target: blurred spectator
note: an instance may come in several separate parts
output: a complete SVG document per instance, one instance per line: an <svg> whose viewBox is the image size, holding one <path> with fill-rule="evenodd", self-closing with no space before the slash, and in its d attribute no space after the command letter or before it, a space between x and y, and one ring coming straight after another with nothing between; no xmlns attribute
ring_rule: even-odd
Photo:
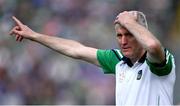
<svg viewBox="0 0 180 106"><path fill-rule="evenodd" d="M176 0L116 0L41 0L0 0L0 79L0 105L10 104L19 105L21 104L26 105L32 104L37 105L37 104L48 105L71 105L75 104L77 105L81 104L100 105L113 105L115 98L114 88L115 84L114 76L110 75L105 75L95 66L79 61L68 58L58 54L36 43L32 43L25 40L23 41L24 45L20 45L16 43L8 36L8 32L12 25L13 24L10 18L13 14L30 26L36 31L53 36L60 36L66 38L73 39L87 45L104 49L109 48L117 48L116 42L113 37L115 37L113 21L118 13L122 11L135 9L144 12L147 16L150 29L167 47L171 48L177 59L177 65L180 61L179 55L180 51L180 48L175 45L179 44L179 36L180 14L179 16L180 7ZM180 97L178 92L179 85L177 85L175 93L175 104L180 103ZM180 80L177 76L177 83ZM178 66L176 70L180 70Z"/></svg>

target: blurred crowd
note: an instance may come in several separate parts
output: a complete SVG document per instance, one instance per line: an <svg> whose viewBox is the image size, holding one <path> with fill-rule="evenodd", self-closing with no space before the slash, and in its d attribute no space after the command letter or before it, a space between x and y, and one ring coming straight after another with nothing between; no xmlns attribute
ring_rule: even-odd
<svg viewBox="0 0 180 106"><path fill-rule="evenodd" d="M70 58L57 53L46 47L32 41L24 40L20 43L15 41L14 37L10 37L8 33L14 24L11 18L13 15L20 19L23 23L27 25L35 31L52 36L61 37L78 41L85 45L102 49L106 49L117 48L113 23L116 16L120 12L127 10L138 10L145 13L148 21L149 29L162 43L169 50L175 55L177 67L177 82L175 88L175 92L174 100L175 104L180 103L180 95L178 87L180 86L178 83L180 80L178 76L180 67L177 66L180 62L180 58L178 55L180 52L180 47L176 46L180 44L180 2L177 0L0 0L0 105L9 104L41 104L48 105L46 104L67 105L81 105L85 104L92 105L111 105L115 104L115 80L114 75L105 75L101 69L88 63Z"/></svg>

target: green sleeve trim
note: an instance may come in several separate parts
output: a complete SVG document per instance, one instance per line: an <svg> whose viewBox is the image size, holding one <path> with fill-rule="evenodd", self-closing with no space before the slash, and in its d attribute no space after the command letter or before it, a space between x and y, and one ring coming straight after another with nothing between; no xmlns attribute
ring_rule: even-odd
<svg viewBox="0 0 180 106"><path fill-rule="evenodd" d="M116 64L120 61L112 50L100 50L100 48L97 52L97 60L98 60L100 65L102 68L104 72L104 73L109 74L115 74L115 72ZM115 50L116 52L118 51L116 50Z"/></svg>
<svg viewBox="0 0 180 106"><path fill-rule="evenodd" d="M166 64L163 65L165 66L157 66L157 64L155 63L153 63L146 59L146 61L150 68L151 72L159 76L163 76L167 75L171 72L173 64L174 58L173 60L173 55L171 54L167 51L165 51L166 53Z"/></svg>

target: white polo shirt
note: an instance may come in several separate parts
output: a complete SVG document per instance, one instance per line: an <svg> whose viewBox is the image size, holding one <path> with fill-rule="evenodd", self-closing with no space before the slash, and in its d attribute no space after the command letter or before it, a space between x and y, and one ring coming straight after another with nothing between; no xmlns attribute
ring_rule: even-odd
<svg viewBox="0 0 180 106"><path fill-rule="evenodd" d="M173 103L173 91L175 80L175 67L173 55L171 54L166 50L165 49L166 57L166 61L162 64L154 64L150 62L146 59L146 54L144 54L139 61L138 61L134 64L132 64L130 60L121 54L120 50L114 49L112 50L98 50L97 53L97 58L102 68L103 68L105 73L112 73L116 75L116 105L172 105Z"/></svg>

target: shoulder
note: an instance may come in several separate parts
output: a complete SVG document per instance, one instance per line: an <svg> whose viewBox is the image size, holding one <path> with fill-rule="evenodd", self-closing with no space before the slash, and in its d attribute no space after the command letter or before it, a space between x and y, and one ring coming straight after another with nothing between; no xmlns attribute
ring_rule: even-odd
<svg viewBox="0 0 180 106"><path fill-rule="evenodd" d="M98 49L97 52L97 58L112 58L110 59L114 58L118 59L120 62L122 60L123 56L120 50L118 49L110 49L106 50Z"/></svg>
<svg viewBox="0 0 180 106"><path fill-rule="evenodd" d="M122 54L119 49L111 49L105 50L99 49L97 52L97 59L101 67L108 72L113 73L115 73L115 67L118 62L121 61L123 56L122 55Z"/></svg>
<svg viewBox="0 0 180 106"><path fill-rule="evenodd" d="M174 56L172 55L173 54L168 51L170 50L164 49L165 54L165 58L166 57L164 62L159 64L153 63L149 61L146 59L146 61L152 73L153 73L159 76L162 76L170 74L170 73L174 68L172 67L175 67L175 63Z"/></svg>

